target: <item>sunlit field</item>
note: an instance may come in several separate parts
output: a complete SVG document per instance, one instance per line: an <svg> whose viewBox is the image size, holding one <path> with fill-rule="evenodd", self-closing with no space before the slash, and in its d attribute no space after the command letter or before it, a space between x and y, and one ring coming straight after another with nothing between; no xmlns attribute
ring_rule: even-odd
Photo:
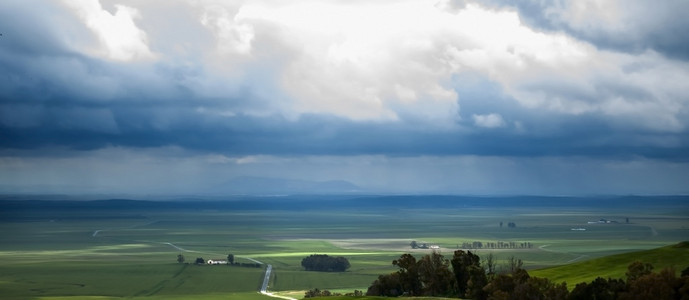
<svg viewBox="0 0 689 300"><path fill-rule="evenodd" d="M274 265L269 290L303 296L303 291L314 288L342 291L365 290L378 275L394 271L391 261L404 253L427 254L431 249L411 249L410 241L436 246L443 255L450 256L461 244L475 241L529 243L533 246L517 249L475 249L480 256L492 253L498 258L498 264L513 256L523 260L528 270L583 261L614 254L654 248L689 239L689 211L682 198L664 199L661 205L644 206L617 200L586 201L580 205L555 205L551 202L508 205L509 201L494 202L490 199L438 198L431 197L350 199L298 199L289 198L268 201L261 198L223 202L168 202L152 205L141 205L130 202L106 202L102 205L70 206L33 204L21 206L4 203L0 223L0 291L4 298L48 298L68 296L139 297L166 299L172 296L203 299L227 298L244 299L270 299L257 293L263 280L264 267L193 265L195 258L225 259L231 252L239 263L259 262ZM351 268L345 273L305 272L300 264L302 258L315 253L344 256L351 262ZM177 254L183 254L187 263L177 263ZM597 223L602 218L611 223ZM508 221L517 225L509 229Z"/></svg>

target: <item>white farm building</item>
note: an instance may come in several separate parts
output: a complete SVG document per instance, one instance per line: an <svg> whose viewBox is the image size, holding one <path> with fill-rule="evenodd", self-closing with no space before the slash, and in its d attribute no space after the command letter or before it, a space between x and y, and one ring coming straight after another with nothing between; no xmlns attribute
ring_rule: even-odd
<svg viewBox="0 0 689 300"><path fill-rule="evenodd" d="M208 265L214 265L227 264L227 261L225 260L217 260L209 259L207 262Z"/></svg>

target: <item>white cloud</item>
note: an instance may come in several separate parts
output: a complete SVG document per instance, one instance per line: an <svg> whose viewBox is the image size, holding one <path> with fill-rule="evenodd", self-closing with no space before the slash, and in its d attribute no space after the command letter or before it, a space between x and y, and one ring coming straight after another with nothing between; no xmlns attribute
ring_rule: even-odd
<svg viewBox="0 0 689 300"><path fill-rule="evenodd" d="M433 20L446 14L431 5L425 5L414 2L384 3L357 3L310 1L301 2L250 4L242 6L234 19L243 23L253 23L256 30L256 38L278 35L272 45L282 47L274 50L293 53L284 68L280 78L282 87L294 101L292 108L296 114L311 113L332 114L358 120L386 120L417 119L428 123L437 122L452 123L457 115L458 107L454 90L443 82L449 81L450 74L441 57L441 51L433 40L443 25Z"/></svg>
<svg viewBox="0 0 689 300"><path fill-rule="evenodd" d="M145 32L138 28L134 21L135 18L140 18L139 12L134 8L122 5L115 5L116 11L114 15L103 9L99 1L85 0L63 0L63 2L75 11L88 28L90 28L98 37L101 43L102 48L97 51L109 59L124 61L150 59L154 57L153 53L149 49L147 43L147 37Z"/></svg>
<svg viewBox="0 0 689 300"><path fill-rule="evenodd" d="M488 128L496 128L501 127L505 125L505 123L501 115L494 113L483 115L474 114L472 117L476 126Z"/></svg>
<svg viewBox="0 0 689 300"><path fill-rule="evenodd" d="M217 5L213 5L205 8L201 19L201 23L213 32L216 36L217 46L220 53L229 54L238 54L249 55L252 50L252 42L254 38L254 32L253 27L249 24L238 22L237 17L233 15L227 8Z"/></svg>
<svg viewBox="0 0 689 300"><path fill-rule="evenodd" d="M488 8L466 1L458 5L417 1L383 1L377 2L305 0L299 1L180 1L176 3L196 18L197 26L209 33L196 44L206 47L178 62L175 47L156 49L156 56L173 70L195 70L191 75L184 73L178 84L202 97L219 98L234 103L222 112L228 116L244 114L264 116L277 113L292 119L308 114L329 114L360 121L401 122L445 127L457 125L462 101L452 85L452 76L465 72L485 75L500 85L504 93L527 109L571 115L593 114L604 115L615 123L647 129L676 132L687 128L686 113L689 109L689 101L685 96L685 83L689 81L689 66L649 51L631 54L603 50L562 32L544 32L532 29L522 23L517 11ZM126 6L117 4L113 15L95 1L63 0L75 10L85 23L101 40L103 53L108 59L131 60L154 57L147 45L147 40L173 39L168 36L149 36L134 23L135 19L147 29L154 25L145 19L155 13L155 5L129 1ZM621 2L587 3L572 2L566 5L552 5L545 13L548 17L562 16L571 26L629 33L628 22L642 6L615 10L607 6L620 7ZM248 98L245 104L236 105L232 97ZM605 9L591 9L601 4ZM183 45L176 43L157 43L167 45Z"/></svg>

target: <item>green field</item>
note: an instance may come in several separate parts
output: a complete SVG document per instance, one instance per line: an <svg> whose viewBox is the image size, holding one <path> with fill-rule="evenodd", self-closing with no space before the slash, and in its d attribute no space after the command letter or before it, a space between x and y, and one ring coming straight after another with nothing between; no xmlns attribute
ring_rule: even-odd
<svg viewBox="0 0 689 300"><path fill-rule="evenodd" d="M574 280L573 271L565 269L533 269L582 262L596 263L595 258L665 246L689 239L689 213L684 205L650 207L575 207L471 206L453 205L425 208L388 205L363 209L358 207L332 209L326 205L309 209L274 209L257 200L256 207L245 205L236 209L225 207L215 208L187 206L171 208L101 208L61 209L47 208L3 210L0 214L0 293L6 299L59 299L63 297L85 299L134 298L157 299L217 299L272 299L257 293L263 279L264 269L232 266L202 266L176 263L177 254L183 254L189 263L200 257L207 259L223 259L231 252L239 262L249 263L252 259L274 266L269 291L301 296L304 290L315 288L342 291L365 290L378 275L394 271L391 261L407 251L422 255L431 250L412 250L408 244L413 240L440 246L442 254L448 256L463 242L530 242L533 248L474 250L480 255L492 253L502 262L513 256L521 258L533 274L570 282L603 276L619 276L618 266L605 265L598 269L582 266L575 272L582 275ZM300 265L301 259L315 253L348 257L352 267L345 273L305 272ZM618 221L610 224L587 224L601 218ZM500 221L517 223L517 228L499 227ZM586 228L576 232L571 228Z"/></svg>
<svg viewBox="0 0 689 300"><path fill-rule="evenodd" d="M597 277L608 278L625 278L625 273L629 265L635 261L639 261L652 264L655 271L659 271L664 268L673 268L677 271L681 271L685 268L689 267L689 241L677 244L654 249L613 255L571 264L536 270L529 272L532 276L545 277L558 282L567 282L571 288L581 282L589 282Z"/></svg>

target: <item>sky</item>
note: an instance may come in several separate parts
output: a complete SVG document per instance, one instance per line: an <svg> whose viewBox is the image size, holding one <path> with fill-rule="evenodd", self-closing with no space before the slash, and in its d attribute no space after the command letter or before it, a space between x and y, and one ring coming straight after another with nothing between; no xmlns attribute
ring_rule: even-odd
<svg viewBox="0 0 689 300"><path fill-rule="evenodd" d="M315 181L346 180L366 192L495 195L689 194L689 18L689 1L601 0L450 1L384 0L264 0L250 1L188 0L4 0L0 6L0 193L143 194L218 194L242 178L264 178Z"/></svg>

